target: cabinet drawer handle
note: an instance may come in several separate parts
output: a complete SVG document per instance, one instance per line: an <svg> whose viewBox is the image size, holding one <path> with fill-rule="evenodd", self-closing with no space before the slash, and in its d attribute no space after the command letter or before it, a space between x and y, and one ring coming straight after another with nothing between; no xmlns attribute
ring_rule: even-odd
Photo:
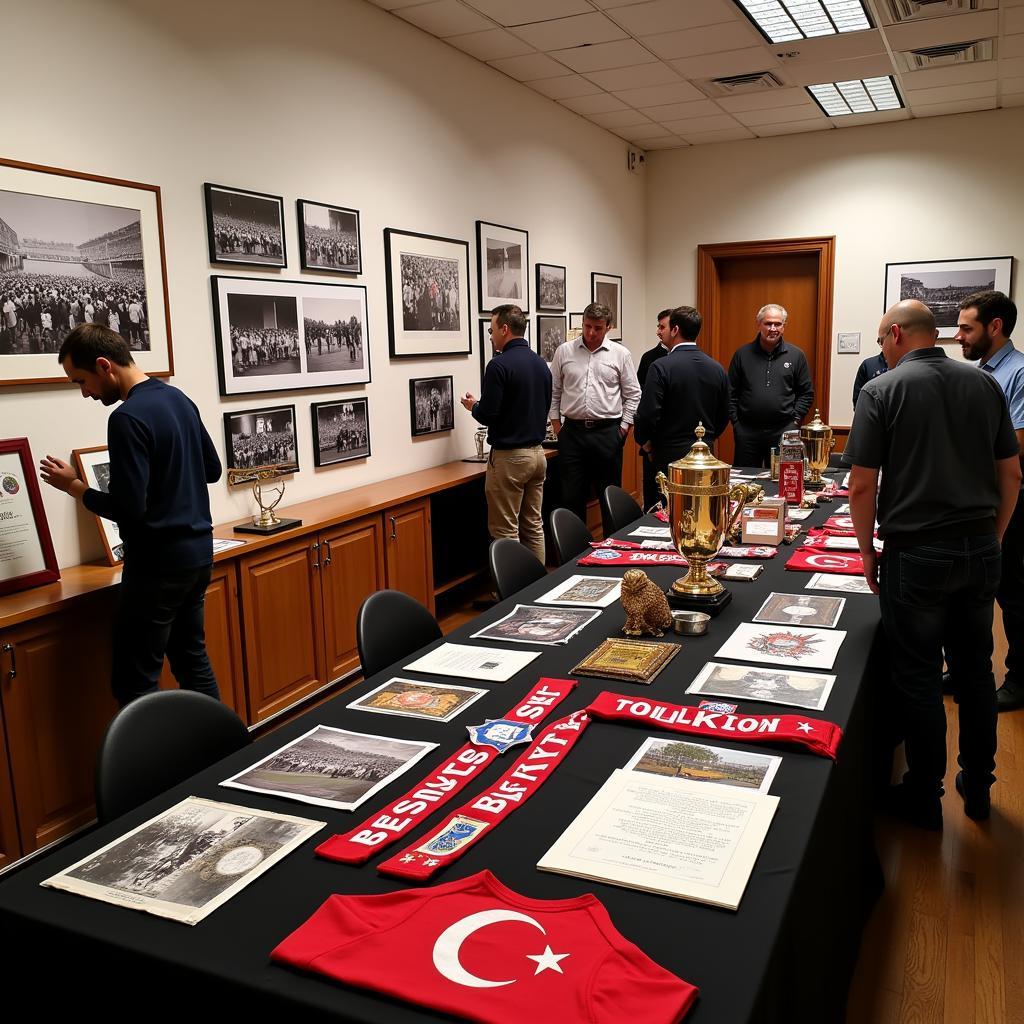
<svg viewBox="0 0 1024 1024"><path fill-rule="evenodd" d="M332 560L331 555L330 541L325 541L324 543L326 551L326 556L323 564L326 566L330 565Z"/></svg>
<svg viewBox="0 0 1024 1024"><path fill-rule="evenodd" d="M312 566L313 570L318 570L320 568L319 553L319 542L314 542L311 546L311 550L313 553L314 560Z"/></svg>
<svg viewBox="0 0 1024 1024"><path fill-rule="evenodd" d="M10 643L5 643L2 649L4 653L9 653L11 666L7 674L7 678L12 680L17 677L16 654L14 645Z"/></svg>
<svg viewBox="0 0 1024 1024"><path fill-rule="evenodd" d="M391 525L391 530L390 539L394 540L397 539L396 526L396 516L390 516L389 518Z"/></svg>

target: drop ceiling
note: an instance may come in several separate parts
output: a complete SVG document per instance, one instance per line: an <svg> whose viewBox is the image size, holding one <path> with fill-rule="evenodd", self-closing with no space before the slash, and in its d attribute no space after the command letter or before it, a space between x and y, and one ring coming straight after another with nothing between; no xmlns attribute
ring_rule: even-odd
<svg viewBox="0 0 1024 1024"><path fill-rule="evenodd" d="M873 29L772 44L732 0L367 0L497 70L639 148L649 150L841 128L846 126L1024 105L1024 0L863 0ZM891 76L906 108L829 118L806 90L808 85ZM764 75L763 82L733 86L716 84L722 77Z"/></svg>

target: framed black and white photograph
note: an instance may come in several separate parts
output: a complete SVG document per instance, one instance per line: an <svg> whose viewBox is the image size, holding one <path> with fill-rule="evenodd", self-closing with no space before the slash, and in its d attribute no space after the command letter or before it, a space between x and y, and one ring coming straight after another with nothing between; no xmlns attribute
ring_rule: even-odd
<svg viewBox="0 0 1024 1024"><path fill-rule="evenodd" d="M494 356L490 333L491 319L479 320L479 340L481 383L481 390L487 365ZM528 319L524 336L529 342L530 330L530 324Z"/></svg>
<svg viewBox="0 0 1024 1024"><path fill-rule="evenodd" d="M841 597L809 595L796 595L771 592L751 620L757 623L770 623L786 625L817 626L832 628L836 626L845 605L845 598Z"/></svg>
<svg viewBox="0 0 1024 1024"><path fill-rule="evenodd" d="M621 340L622 336L621 328L622 320L622 276L592 272L591 277L592 290L591 301L607 306L611 310L612 320L607 336L610 340Z"/></svg>
<svg viewBox="0 0 1024 1024"><path fill-rule="evenodd" d="M528 231L477 220L478 287L479 313L491 312L494 307L509 303L518 305L525 313L529 311L529 280Z"/></svg>
<svg viewBox="0 0 1024 1024"><path fill-rule="evenodd" d="M567 305L566 268L563 266L539 263L536 266L536 284L537 310L565 311Z"/></svg>
<svg viewBox="0 0 1024 1024"><path fill-rule="evenodd" d="M294 406L280 406L268 408L224 413L225 445L228 469L243 469L271 465L289 465L297 472L298 466Z"/></svg>
<svg viewBox="0 0 1024 1024"><path fill-rule="evenodd" d="M582 330L583 324L583 312L569 312L569 330Z"/></svg>
<svg viewBox="0 0 1024 1024"><path fill-rule="evenodd" d="M325 271L357 275L362 273L360 226L358 210L318 203L300 199L297 203L301 267L306 270Z"/></svg>
<svg viewBox="0 0 1024 1024"><path fill-rule="evenodd" d="M0 159L0 385L68 383L54 358L66 334L87 321L109 327L125 337L138 367L152 376L169 376L173 370L160 192L158 186L61 169Z"/></svg>
<svg viewBox="0 0 1024 1024"><path fill-rule="evenodd" d="M356 398L311 404L314 459L316 467L327 466L356 459L366 458L371 455L367 397Z"/></svg>
<svg viewBox="0 0 1024 1024"><path fill-rule="evenodd" d="M824 709L836 678L835 674L809 673L780 668L759 668L708 662L685 691L702 696L717 696L746 701L753 700L819 711Z"/></svg>
<svg viewBox="0 0 1024 1024"><path fill-rule="evenodd" d="M922 261L886 264L884 310L903 299L916 299L925 303L935 315L940 341L951 341L957 332L958 308L961 301L976 291L997 290L1010 295L1013 257L1001 257Z"/></svg>
<svg viewBox="0 0 1024 1024"><path fill-rule="evenodd" d="M361 384L370 380L366 287L362 285L336 284L213 276L212 284L221 396Z"/></svg>
<svg viewBox="0 0 1024 1024"><path fill-rule="evenodd" d="M79 476L88 487L109 494L110 472L110 458L107 445L89 448L75 449L72 453L73 461ZM124 561L124 544L121 537L118 525L115 521L99 516L94 516L104 548L104 553L109 565L117 565Z"/></svg>
<svg viewBox="0 0 1024 1024"><path fill-rule="evenodd" d="M539 315L537 317L537 336L539 353L547 363L551 363L558 348L567 341L567 316Z"/></svg>
<svg viewBox="0 0 1024 1024"><path fill-rule="evenodd" d="M465 241L403 231L387 228L384 232L386 282L388 307L390 356L394 358L410 358L434 355L470 354L472 341L469 290L469 243Z"/></svg>
<svg viewBox="0 0 1024 1024"><path fill-rule="evenodd" d="M454 389L452 376L440 376L410 380L410 405L411 433L413 437L454 429Z"/></svg>
<svg viewBox="0 0 1024 1024"><path fill-rule="evenodd" d="M282 267L286 266L283 197L213 184L204 183L210 262L266 267Z"/></svg>

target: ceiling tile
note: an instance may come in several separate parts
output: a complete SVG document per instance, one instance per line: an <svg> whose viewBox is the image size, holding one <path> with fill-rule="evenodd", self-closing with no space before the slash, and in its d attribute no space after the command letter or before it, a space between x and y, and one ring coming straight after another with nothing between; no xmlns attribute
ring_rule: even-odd
<svg viewBox="0 0 1024 1024"><path fill-rule="evenodd" d="M664 123L669 120L676 120L694 117L715 115L721 113L721 107L712 100L706 99L685 103L679 103L659 105L642 108L642 112L653 120Z"/></svg>
<svg viewBox="0 0 1024 1024"><path fill-rule="evenodd" d="M758 137L770 137L833 129L833 125L823 118L820 122L806 121L773 124L757 126L753 130Z"/></svg>
<svg viewBox="0 0 1024 1024"><path fill-rule="evenodd" d="M558 101L564 106L578 113L585 115L615 111L628 110L627 105L610 94L600 93L601 94L571 98Z"/></svg>
<svg viewBox="0 0 1024 1024"><path fill-rule="evenodd" d="M722 109L731 112L750 110L776 108L793 105L805 105L808 98L806 91L802 88L784 88L718 98L717 102Z"/></svg>
<svg viewBox="0 0 1024 1024"><path fill-rule="evenodd" d="M585 0L470 0L474 8L500 24L508 27L590 13L594 8Z"/></svg>
<svg viewBox="0 0 1024 1024"><path fill-rule="evenodd" d="M597 94L603 91L593 83L575 74L565 76L525 82L524 84L550 98L557 100Z"/></svg>
<svg viewBox="0 0 1024 1024"><path fill-rule="evenodd" d="M926 18L919 21L887 26L885 30L885 36L894 52L994 37L998 35L998 11L980 11L947 17Z"/></svg>
<svg viewBox="0 0 1024 1024"><path fill-rule="evenodd" d="M682 137L693 145L733 141L755 138L754 133L740 125L733 129L695 133L688 133Z"/></svg>
<svg viewBox="0 0 1024 1024"><path fill-rule="evenodd" d="M905 98L910 106L915 108L919 105L926 105L967 100L995 97L997 85L995 81L987 82L970 83L919 90L907 91Z"/></svg>
<svg viewBox="0 0 1024 1024"><path fill-rule="evenodd" d="M628 140L642 146L646 141L678 137L660 126L652 125L649 127L645 127L622 129L617 132Z"/></svg>
<svg viewBox="0 0 1024 1024"><path fill-rule="evenodd" d="M818 63L835 60L843 60L887 52L881 31L873 30L839 34L809 39L803 39L770 45L773 52L785 52L787 56L784 61L785 66L803 63Z"/></svg>
<svg viewBox="0 0 1024 1024"><path fill-rule="evenodd" d="M831 119L832 123L838 128L869 124L881 123L891 121L909 120L912 114L906 109L878 111L868 113L848 115Z"/></svg>
<svg viewBox="0 0 1024 1024"><path fill-rule="evenodd" d="M671 65L687 79L700 79L750 73L779 68L780 61L763 45L698 57L692 57L671 61Z"/></svg>
<svg viewBox="0 0 1024 1024"><path fill-rule="evenodd" d="M704 99L703 93L685 81L674 84L625 90L616 90L614 94L631 106L639 108L664 104Z"/></svg>
<svg viewBox="0 0 1024 1024"><path fill-rule="evenodd" d="M980 62L902 73L901 83L907 90L911 90L973 82L994 80L997 72L997 61L984 61Z"/></svg>
<svg viewBox="0 0 1024 1024"><path fill-rule="evenodd" d="M658 62L629 67L588 73L587 78L608 90L627 89L667 84L680 82L680 76L665 64Z"/></svg>
<svg viewBox="0 0 1024 1024"><path fill-rule="evenodd" d="M683 148L687 146L686 142L676 137L672 137L662 139L645 141L640 148L650 151Z"/></svg>
<svg viewBox="0 0 1024 1024"><path fill-rule="evenodd" d="M1024 92L1024 77L1020 78L1012 78L1004 79L999 83L1000 93L1002 95Z"/></svg>
<svg viewBox="0 0 1024 1024"><path fill-rule="evenodd" d="M423 0L368 0L373 4L385 10L391 11L423 3Z"/></svg>
<svg viewBox="0 0 1024 1024"><path fill-rule="evenodd" d="M522 55L534 51L531 46L502 29L490 29L490 30L448 37L446 42L482 61L486 61Z"/></svg>
<svg viewBox="0 0 1024 1024"><path fill-rule="evenodd" d="M628 38L628 34L602 14L593 12L588 14L518 26L514 30L515 34L544 52L570 47L584 46Z"/></svg>
<svg viewBox="0 0 1024 1024"><path fill-rule="evenodd" d="M825 120L824 116L815 104L809 102L805 107L789 106L772 110L761 110L737 112L734 116L740 122L750 127L807 120Z"/></svg>
<svg viewBox="0 0 1024 1024"><path fill-rule="evenodd" d="M614 19L635 36L640 36L670 32L732 21L741 16L736 9L724 0L649 0L615 12Z"/></svg>
<svg viewBox="0 0 1024 1024"><path fill-rule="evenodd" d="M1000 56L1003 58L1018 58L1024 56L1024 34L1016 34L1006 36L1000 40L999 47Z"/></svg>
<svg viewBox="0 0 1024 1024"><path fill-rule="evenodd" d="M588 119L599 125L610 129L629 128L652 125L652 121L639 112L632 109L628 109L597 113L587 114Z"/></svg>
<svg viewBox="0 0 1024 1024"><path fill-rule="evenodd" d="M1007 60L1000 60L997 62L999 78L1008 77L1018 77L1024 74L1024 58L1016 58Z"/></svg>
<svg viewBox="0 0 1024 1024"><path fill-rule="evenodd" d="M685 137L691 133L731 129L735 129L739 127L735 119L725 114L663 122L664 127L675 133Z"/></svg>
<svg viewBox="0 0 1024 1024"><path fill-rule="evenodd" d="M912 112L915 117L925 117L977 111L996 108L998 102L993 98L983 98L979 99L956 101L944 103L920 105L912 106Z"/></svg>
<svg viewBox="0 0 1024 1024"><path fill-rule="evenodd" d="M492 28L493 24L486 18L467 7L457 0L436 0L432 2L396 11L398 16L431 34L442 38L454 35L486 30Z"/></svg>
<svg viewBox="0 0 1024 1024"><path fill-rule="evenodd" d="M520 81L532 81L538 79L569 75L570 70L543 54L535 53L521 56L489 61L489 65Z"/></svg>
<svg viewBox="0 0 1024 1024"><path fill-rule="evenodd" d="M1024 106L1024 93L1014 93L1003 97L999 106L1006 107Z"/></svg>
<svg viewBox="0 0 1024 1024"><path fill-rule="evenodd" d="M657 58L633 39L629 39L583 47L553 51L552 55L572 69L583 73L655 62Z"/></svg>
<svg viewBox="0 0 1024 1024"><path fill-rule="evenodd" d="M731 22L694 29L641 37L641 41L660 57L667 59L702 56L719 52L726 52L750 46L758 42L758 35L748 22L738 20Z"/></svg>
<svg viewBox="0 0 1024 1024"><path fill-rule="evenodd" d="M595 6L607 10L632 6L641 3L646 2L646 0L592 0Z"/></svg>
<svg viewBox="0 0 1024 1024"><path fill-rule="evenodd" d="M1018 33L1024 33L1024 6L1015 8L1004 10L1003 14L1002 29L1002 34L1007 35Z"/></svg>
<svg viewBox="0 0 1024 1024"><path fill-rule="evenodd" d="M787 66L783 67L791 85L808 85L896 74L891 61L887 54L882 54L871 57L821 63Z"/></svg>

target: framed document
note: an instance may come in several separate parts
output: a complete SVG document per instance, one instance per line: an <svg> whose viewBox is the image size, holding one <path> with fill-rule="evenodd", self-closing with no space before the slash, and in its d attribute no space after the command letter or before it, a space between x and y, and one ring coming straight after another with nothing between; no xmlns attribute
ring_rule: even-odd
<svg viewBox="0 0 1024 1024"><path fill-rule="evenodd" d="M57 581L60 575L46 519L28 440L24 437L0 440L0 595L6 594Z"/></svg>
<svg viewBox="0 0 1024 1024"><path fill-rule="evenodd" d="M109 493L110 461L107 446L73 450L73 459L79 476L87 486L105 493ZM99 516L95 516L108 563L112 566L123 563L124 549L117 522Z"/></svg>

